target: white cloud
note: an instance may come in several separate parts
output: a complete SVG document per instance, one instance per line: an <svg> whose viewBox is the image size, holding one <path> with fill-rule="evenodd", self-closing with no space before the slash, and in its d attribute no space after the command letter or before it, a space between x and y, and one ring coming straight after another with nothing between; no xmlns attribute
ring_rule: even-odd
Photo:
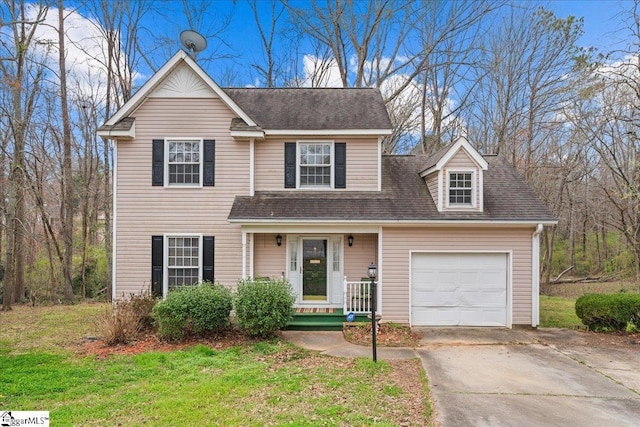
<svg viewBox="0 0 640 427"><path fill-rule="evenodd" d="M315 56L307 54L303 58L304 75L301 87L343 87L337 62L333 59L322 59Z"/></svg>
<svg viewBox="0 0 640 427"><path fill-rule="evenodd" d="M65 9L65 41L66 59L65 64L67 72L69 96L79 99L90 97L103 103L106 93L106 66L107 42L100 29L100 24L95 20L83 16L76 11ZM43 23L38 26L34 35L34 48L47 58L48 64L53 70L58 70L58 9L50 7ZM27 19L34 19L37 14L37 6L29 5L27 12ZM140 75L134 75L134 81L144 77Z"/></svg>

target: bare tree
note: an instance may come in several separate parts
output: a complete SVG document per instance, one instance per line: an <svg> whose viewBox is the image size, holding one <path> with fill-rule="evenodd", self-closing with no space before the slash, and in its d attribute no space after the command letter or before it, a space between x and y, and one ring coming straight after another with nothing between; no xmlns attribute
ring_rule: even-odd
<svg viewBox="0 0 640 427"><path fill-rule="evenodd" d="M535 152L545 140L545 129L555 122L565 100L573 95L568 91L569 81L566 76L571 72L577 52L575 44L582 31L582 22L571 17L564 19L557 18L550 12L541 8L533 11L519 5L511 7L507 14L503 16L497 31L488 36L484 65L480 69L479 84L474 92L473 101L475 106L467 119L471 125L472 139L478 142L485 152L502 154L523 171L526 178L530 178Z"/></svg>
<svg viewBox="0 0 640 427"><path fill-rule="evenodd" d="M449 2L428 2L425 6L427 12L424 19L418 24L422 52L424 58L420 74L415 78L420 87L421 110L420 119L421 151L427 154L439 148L443 144L453 139L460 130L457 118L467 105L467 100L482 77L482 73L474 76L472 70L478 66L480 61L480 46L482 31L489 23L494 14L503 7L503 2L491 1L453 1ZM443 141L445 133L452 134Z"/></svg>
<svg viewBox="0 0 640 427"><path fill-rule="evenodd" d="M62 265L64 278L64 291L65 299L69 304L74 300L72 281L73 240L74 202L74 192L72 174L71 129L67 91L66 44L64 8L63 0L58 0L58 42L59 64L60 94L60 105L61 109L63 154L62 193L61 215L62 221L62 233L64 245L64 257Z"/></svg>
<svg viewBox="0 0 640 427"><path fill-rule="evenodd" d="M3 106L3 113L9 125L8 139L12 156L7 191L6 216L7 228L3 307L4 310L10 310L13 301L21 301L24 297L24 282L25 206L25 151L29 126L33 116L43 77L44 69L42 63L35 60L32 49L35 31L46 15L48 8L44 5L37 5L35 19L27 19L25 1L6 0L4 5L8 13L9 20L4 24L3 29L8 28L10 36L0 38L2 49L0 67L5 88L9 93L10 104Z"/></svg>

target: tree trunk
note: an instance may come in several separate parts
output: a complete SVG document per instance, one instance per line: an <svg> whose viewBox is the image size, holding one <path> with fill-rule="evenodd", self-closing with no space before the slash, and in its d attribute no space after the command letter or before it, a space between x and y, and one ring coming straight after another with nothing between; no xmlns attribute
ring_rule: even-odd
<svg viewBox="0 0 640 427"><path fill-rule="evenodd" d="M73 199L72 162L71 155L71 132L68 108L65 55L64 9L63 0L58 0L58 10L59 16L58 22L60 83L61 116L63 127L63 177L62 186L64 213L62 220L62 230L64 246L64 252L63 271L65 283L64 293L66 302L72 303L74 299L72 283L73 232L73 218L74 220Z"/></svg>

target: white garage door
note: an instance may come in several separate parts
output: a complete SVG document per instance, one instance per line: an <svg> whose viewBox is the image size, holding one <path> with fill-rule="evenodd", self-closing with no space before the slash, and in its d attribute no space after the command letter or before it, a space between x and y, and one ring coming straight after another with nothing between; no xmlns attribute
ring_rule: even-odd
<svg viewBox="0 0 640 427"><path fill-rule="evenodd" d="M412 325L433 326L447 326L451 325L470 326L505 326L507 322L507 253L413 253L411 269L412 281L412 316L411 321Z"/></svg>

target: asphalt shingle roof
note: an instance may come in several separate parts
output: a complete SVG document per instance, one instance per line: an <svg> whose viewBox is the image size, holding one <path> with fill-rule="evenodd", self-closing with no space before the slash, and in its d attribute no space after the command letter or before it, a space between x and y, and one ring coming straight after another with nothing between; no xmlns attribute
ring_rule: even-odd
<svg viewBox="0 0 640 427"><path fill-rule="evenodd" d="M301 221L305 220L336 221L416 221L449 220L498 221L556 221L555 217L511 165L499 156L484 156L490 166L484 174L484 212L438 212L425 182L419 175L426 161L425 156L383 156L382 163L382 192L360 192L338 191L306 192L287 191L269 192L256 192L255 196L240 196L236 197L229 216L229 220L284 220Z"/></svg>
<svg viewBox="0 0 640 427"><path fill-rule="evenodd" d="M292 130L320 130L335 129L340 130L391 129L391 123L379 89L367 88L291 88L264 89L258 88L225 88L224 90L243 111L263 129Z"/></svg>

